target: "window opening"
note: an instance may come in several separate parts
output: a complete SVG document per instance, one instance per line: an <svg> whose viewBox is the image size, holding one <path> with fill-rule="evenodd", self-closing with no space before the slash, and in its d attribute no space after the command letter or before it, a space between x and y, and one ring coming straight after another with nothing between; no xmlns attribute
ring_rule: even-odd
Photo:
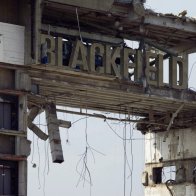
<svg viewBox="0 0 196 196"><path fill-rule="evenodd" d="M18 98L14 96L10 96L0 95L0 129L14 130L18 130Z"/></svg>
<svg viewBox="0 0 196 196"><path fill-rule="evenodd" d="M18 193L18 172L17 167L18 169L18 163L16 162L4 161L0 161L0 195L17 195Z"/></svg>

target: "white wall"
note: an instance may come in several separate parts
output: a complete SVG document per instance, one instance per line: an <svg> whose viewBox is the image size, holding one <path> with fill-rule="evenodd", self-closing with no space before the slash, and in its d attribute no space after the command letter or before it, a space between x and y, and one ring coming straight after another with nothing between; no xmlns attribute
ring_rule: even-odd
<svg viewBox="0 0 196 196"><path fill-rule="evenodd" d="M22 26L14 25L0 22L0 62L10 63L11 64L15 64L24 65L24 27Z"/></svg>
<svg viewBox="0 0 196 196"><path fill-rule="evenodd" d="M145 163L156 163L160 161L158 160L162 157L164 161L175 160L187 159L196 158L195 143L196 139L196 135L195 128L189 129L170 130L169 132L154 133L150 133L146 134L145 139Z"/></svg>
<svg viewBox="0 0 196 196"><path fill-rule="evenodd" d="M196 194L196 186L192 184L186 183L178 185L170 186L170 188L173 193L173 195L178 196L195 196ZM160 184L162 185L157 185L153 187L146 187L145 190L145 195L148 196L171 196L171 195L165 184Z"/></svg>

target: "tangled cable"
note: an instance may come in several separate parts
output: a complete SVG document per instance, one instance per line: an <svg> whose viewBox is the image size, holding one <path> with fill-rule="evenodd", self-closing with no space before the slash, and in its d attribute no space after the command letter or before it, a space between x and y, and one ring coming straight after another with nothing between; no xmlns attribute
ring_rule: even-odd
<svg viewBox="0 0 196 196"><path fill-rule="evenodd" d="M172 191L169 186L170 185L175 183L177 181L173 180L170 179L166 181L165 184L167 188L171 195L171 196L175 196L174 195Z"/></svg>

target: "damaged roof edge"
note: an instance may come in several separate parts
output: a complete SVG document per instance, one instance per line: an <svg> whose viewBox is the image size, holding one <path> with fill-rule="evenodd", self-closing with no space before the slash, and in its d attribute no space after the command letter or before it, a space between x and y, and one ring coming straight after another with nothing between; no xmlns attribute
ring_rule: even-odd
<svg viewBox="0 0 196 196"><path fill-rule="evenodd" d="M73 0L75 1L71 0L47 0L44 2L64 4L72 6L81 7L89 9L104 11L109 11L111 8L114 2L114 0L110 0L104 1L104 4L102 1L98 0L82 0L84 1L78 0Z"/></svg>
<svg viewBox="0 0 196 196"><path fill-rule="evenodd" d="M123 3L121 4L126 3L124 4L133 3L144 3L147 1L145 0L114 0L115 3Z"/></svg>
<svg viewBox="0 0 196 196"><path fill-rule="evenodd" d="M109 0L102 2L104 1L96 0L82 0L84 1L78 0L48 0L44 0L45 3L55 3L67 5L72 6L84 8L102 11L107 11L107 12L111 10L112 6L116 3L121 5L126 4L136 3L136 4L140 3L139 4L145 3L145 0Z"/></svg>

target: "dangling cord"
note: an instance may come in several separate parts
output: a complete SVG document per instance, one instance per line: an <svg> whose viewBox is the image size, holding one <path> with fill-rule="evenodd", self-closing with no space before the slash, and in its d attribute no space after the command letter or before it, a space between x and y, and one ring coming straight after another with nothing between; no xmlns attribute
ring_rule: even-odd
<svg viewBox="0 0 196 196"><path fill-rule="evenodd" d="M82 35L81 34L80 23L79 19L78 10L76 7L76 13L78 26L79 34L81 42L83 42Z"/></svg>

